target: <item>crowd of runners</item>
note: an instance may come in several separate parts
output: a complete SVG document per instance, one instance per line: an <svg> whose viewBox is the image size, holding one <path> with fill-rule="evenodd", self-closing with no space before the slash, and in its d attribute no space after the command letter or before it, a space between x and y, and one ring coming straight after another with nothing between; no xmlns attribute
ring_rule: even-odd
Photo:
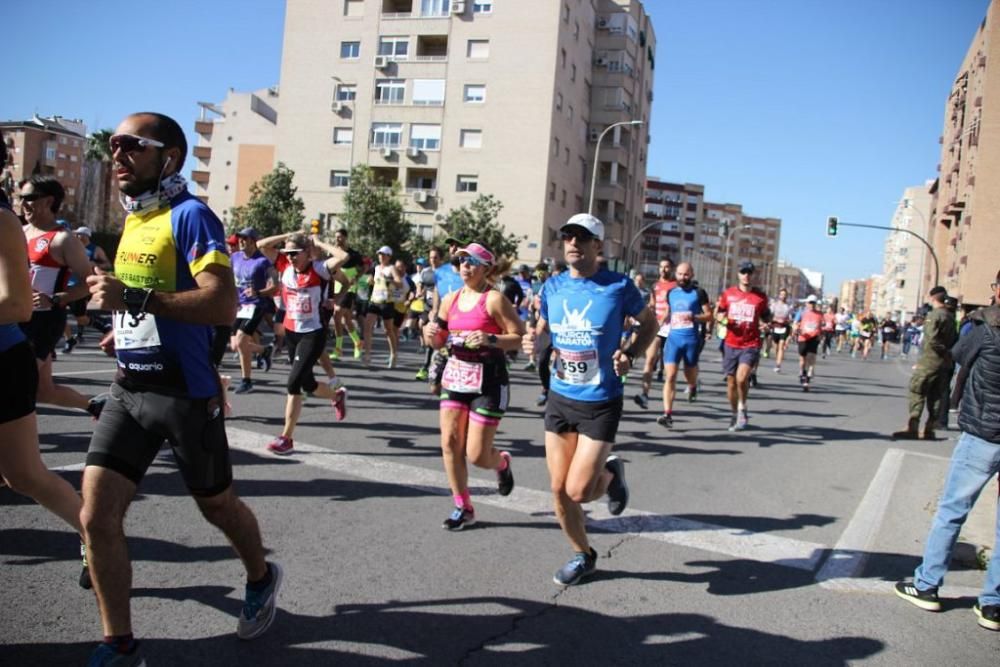
<svg viewBox="0 0 1000 667"><path fill-rule="evenodd" d="M0 372L29 380L6 385L0 424L0 472L8 486L33 498L67 522L80 535L83 560L80 585L96 592L104 635L89 664L143 665L130 617L131 570L122 522L138 485L165 440L172 447L181 475L204 516L227 536L247 571L246 596L236 631L242 640L257 637L272 623L283 575L280 564L267 561L258 520L234 492L225 421L228 404L255 390L254 373L275 373L283 354L287 373L284 424L266 448L277 456L295 453L294 434L305 399L329 400L335 421L347 419L348 392L334 366L349 360L371 369L399 367L401 344L420 346L422 362L413 376L439 397L442 459L454 503L441 526L455 532L477 523L469 485L468 464L494 471L499 495L514 491L513 457L493 444L511 397L511 367L537 372L541 390L535 402L544 408L544 444L556 515L574 554L553 576L557 585L575 585L595 570L597 554L588 542L582 505L604 497L611 515L623 513L630 499L623 461L612 453L630 371L638 390L632 399L643 411L660 402L659 427L673 429L680 371L684 400L699 401L699 363L706 344L718 344L730 410L729 431L743 431L750 424L750 390L758 386L761 363L783 373L789 341L794 341L802 390L809 391L817 374L817 360L839 352L868 359L876 347L884 360L901 343L902 356L920 343L921 318L902 324L822 304L815 296L793 301L783 289L772 299L755 284L756 266L748 260L738 264L739 281L714 299L698 284L691 263L662 259L655 282L609 270L603 260L604 224L592 215L574 214L560 229L564 256L536 265L513 266L481 240L451 238L411 264L398 257L401 249L382 245L370 260L352 247L347 229L336 230L330 243L309 230L266 237L247 227L227 237L219 220L207 206L189 193L181 172L187 148L182 130L172 119L152 112L126 117L109 140L117 180L128 215L113 259L92 241L89 228L69 229L57 218L65 191L53 176L34 176L19 185L14 209L4 200L0 213ZM80 492L44 467L39 454L35 403L75 408L95 421ZM117 360L117 376L107 393L88 397L53 381L52 361L83 343L90 327L100 348ZM384 335L388 356L377 358L373 342ZM655 374L663 396L650 398Z"/></svg>

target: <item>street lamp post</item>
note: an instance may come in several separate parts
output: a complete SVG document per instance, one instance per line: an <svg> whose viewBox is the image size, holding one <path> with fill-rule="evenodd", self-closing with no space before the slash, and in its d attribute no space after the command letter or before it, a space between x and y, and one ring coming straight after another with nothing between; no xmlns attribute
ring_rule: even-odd
<svg viewBox="0 0 1000 667"><path fill-rule="evenodd" d="M734 226L726 231L728 227L728 222L726 225L720 228L720 235L724 235L725 241L723 248L724 260L723 271L720 277L720 282L719 293L721 294L725 286L728 275L729 258L731 242L733 235L741 226L744 231L748 231L752 228L748 223L740 226Z"/></svg>
<svg viewBox="0 0 1000 667"><path fill-rule="evenodd" d="M601 143L607 133L615 127L629 125L641 125L645 122L637 119L630 121L621 121L608 126L600 134L595 147L594 161L589 199L588 208L588 214L593 215L593 209L596 181L598 172L599 158Z"/></svg>
<svg viewBox="0 0 1000 667"><path fill-rule="evenodd" d="M918 288L917 302L915 306L915 310L919 308L922 304L921 294L925 293L924 286L924 276L925 272L924 261L924 254L921 254L920 267L920 281ZM912 200L904 197L902 201L904 209L911 210L919 215L923 224L923 229L926 233L930 231L928 223L926 218L918 208L911 206ZM938 276L935 277L935 285L937 285ZM935 256L935 265L937 260ZM933 255L933 251L930 253Z"/></svg>

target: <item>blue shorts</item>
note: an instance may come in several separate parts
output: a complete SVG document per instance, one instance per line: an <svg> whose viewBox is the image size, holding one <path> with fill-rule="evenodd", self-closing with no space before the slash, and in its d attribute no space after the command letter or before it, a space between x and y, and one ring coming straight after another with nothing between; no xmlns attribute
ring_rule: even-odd
<svg viewBox="0 0 1000 667"><path fill-rule="evenodd" d="M748 366L752 369L758 362L760 354L760 348L756 347L742 348L735 348L728 345L724 345L723 354L723 374L727 376L735 376L739 365L744 365Z"/></svg>
<svg viewBox="0 0 1000 667"><path fill-rule="evenodd" d="M701 348L699 338L695 336L680 336L673 334L666 339L663 355L664 364L669 364L678 365L682 357L686 368L691 368L697 367Z"/></svg>

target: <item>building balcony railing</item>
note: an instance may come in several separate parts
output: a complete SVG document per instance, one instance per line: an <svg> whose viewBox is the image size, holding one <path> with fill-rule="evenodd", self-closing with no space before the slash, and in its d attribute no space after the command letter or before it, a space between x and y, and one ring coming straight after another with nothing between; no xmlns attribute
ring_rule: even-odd
<svg viewBox="0 0 1000 667"><path fill-rule="evenodd" d="M195 121L195 130L197 134L209 136L212 134L214 125L213 121Z"/></svg>
<svg viewBox="0 0 1000 667"><path fill-rule="evenodd" d="M212 150L210 146L195 146L193 149L193 153L194 157L201 159L206 160L210 159Z"/></svg>
<svg viewBox="0 0 1000 667"><path fill-rule="evenodd" d="M196 170L191 171L191 180L200 185L208 185L210 178L210 172L206 171Z"/></svg>

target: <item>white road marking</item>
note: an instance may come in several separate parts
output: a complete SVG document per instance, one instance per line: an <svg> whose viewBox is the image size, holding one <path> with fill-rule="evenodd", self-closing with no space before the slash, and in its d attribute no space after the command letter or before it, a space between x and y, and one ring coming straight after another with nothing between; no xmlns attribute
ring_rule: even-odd
<svg viewBox="0 0 1000 667"><path fill-rule="evenodd" d="M615 533L635 534L643 538L813 572L827 547L819 544L694 521L637 510L629 510L615 518L607 512L603 502L594 502L589 507L588 524L593 528ZM382 460L377 457L338 453L334 450L296 441L294 456L306 464L353 477L391 484L399 484L446 496L450 494L444 473L423 468ZM552 517L552 498L550 493L517 487L511 496L501 497L495 493L495 481L470 478L470 485L475 494L477 503L535 516ZM269 455L265 448L271 437L259 433L235 428L227 428L231 448L258 454Z"/></svg>
<svg viewBox="0 0 1000 667"><path fill-rule="evenodd" d="M53 373L53 377L75 376L80 375L89 375L109 373L113 373L117 372L118 368L112 368L110 369L105 369L81 371L73 371Z"/></svg>

